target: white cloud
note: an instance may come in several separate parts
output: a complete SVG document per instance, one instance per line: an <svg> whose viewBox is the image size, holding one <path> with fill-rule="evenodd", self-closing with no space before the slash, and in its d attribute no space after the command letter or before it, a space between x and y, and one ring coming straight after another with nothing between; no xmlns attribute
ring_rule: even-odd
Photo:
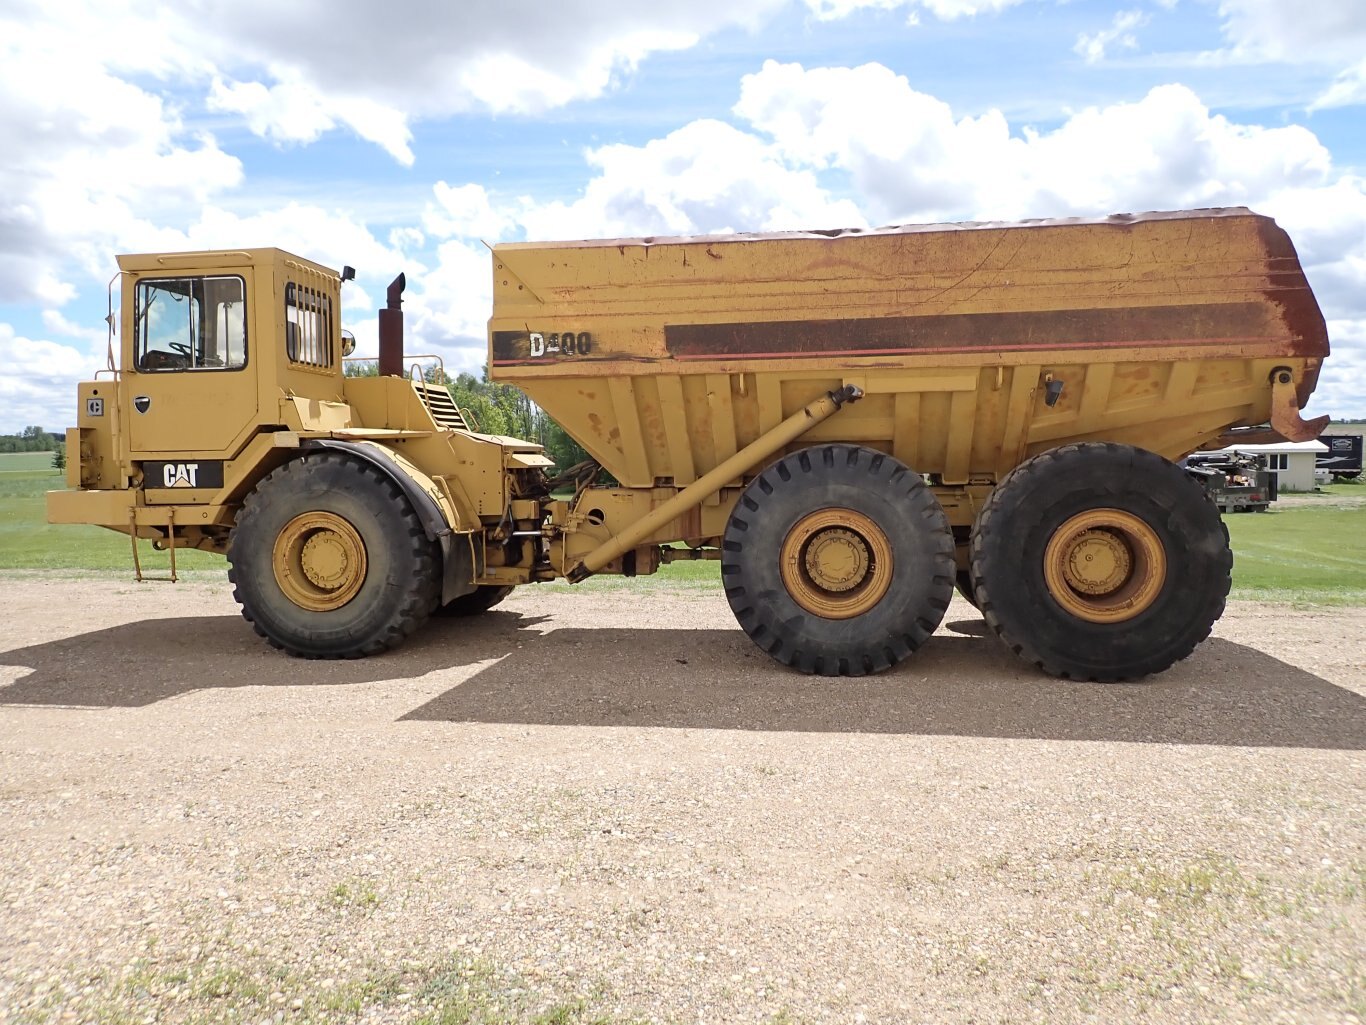
<svg viewBox="0 0 1366 1025"><path fill-rule="evenodd" d="M1366 415L1362 402L1363 394L1366 389L1366 318L1351 320L1328 320L1328 330L1332 345L1331 355L1323 365L1318 385L1306 415L1315 416L1328 413L1338 418L1359 418Z"/></svg>
<svg viewBox="0 0 1366 1025"><path fill-rule="evenodd" d="M1275 217L1290 234L1321 304L1329 315L1346 321L1356 319L1366 321L1366 179L1354 176L1345 176L1323 187L1291 187L1276 191L1259 203L1259 209Z"/></svg>
<svg viewBox="0 0 1366 1025"><path fill-rule="evenodd" d="M1082 33L1074 46L1074 52L1083 57L1087 63L1097 63L1105 58L1109 49L1116 45L1124 49L1136 49L1139 43L1133 31L1149 22L1149 15L1139 9L1116 13L1109 27L1091 34Z"/></svg>
<svg viewBox="0 0 1366 1025"><path fill-rule="evenodd" d="M424 230L439 238L458 236L481 238L490 241L500 240L512 229L514 222L506 213L494 209L487 191L479 184L470 184L454 187L443 181L438 181L432 189L437 203L427 205L422 218Z"/></svg>
<svg viewBox="0 0 1366 1025"><path fill-rule="evenodd" d="M433 352L442 357L446 371L452 375L467 372L478 374L486 360L486 326L492 303L492 275L490 253L484 246L451 240L438 246L436 267L414 277L410 294L405 297L407 349L411 352Z"/></svg>
<svg viewBox="0 0 1366 1025"><path fill-rule="evenodd" d="M629 0L569 0L551 5L537 0L475 0L455 6L424 0L395 5L352 5L343 11L323 0L241 0L231 5L164 5L150 12L129 0L72 0L57 7L35 5L0 19L0 31L19 33L61 55L53 70L80 65L96 73L133 72L202 91L209 110L240 115L252 132L281 143L306 143L342 126L383 148L405 166L413 162L411 123L414 118L438 118L473 110L531 115L606 93L652 54L691 48L704 36L735 25L753 29L791 0L668 0L648 5Z"/></svg>
<svg viewBox="0 0 1366 1025"><path fill-rule="evenodd" d="M36 424L48 430L59 431L74 424L76 395L72 382L91 377L103 364L75 348L44 340L35 340L19 335L11 324L0 322L0 363L5 372L0 375L0 433L13 433L28 425Z"/></svg>
<svg viewBox="0 0 1366 1025"><path fill-rule="evenodd" d="M344 12L321 0L245 0L233 5L146 5L127 0L71 0L58 6L18 2L0 10L0 152L0 302L65 303L89 280L108 276L110 254L168 234L160 226L222 221L212 210L243 183L243 167L210 133L187 122L201 107L281 145L307 145L325 133L346 130L379 146L404 166L414 163L412 121L474 110L527 114L598 96L615 87L650 53L690 47L706 34L736 25L753 29L791 0L678 0L642 5L630 0L569 0L552 6L532 0L475 0L457 7L421 0L399 5L354 5Z"/></svg>
<svg viewBox="0 0 1366 1025"><path fill-rule="evenodd" d="M109 334L107 324L97 321L90 324L79 324L70 320L58 310L43 310L42 317L43 326L47 332L66 338L79 339L85 342L88 351L95 351L97 347L107 345Z"/></svg>
<svg viewBox="0 0 1366 1025"><path fill-rule="evenodd" d="M284 70L278 83L269 87L259 82L226 82L216 77L211 85L206 102L208 109L242 114L250 130L256 134L283 143L311 143L341 122L347 125L360 137L378 145L404 166L411 166L415 159L411 146L412 136L404 115L397 109L360 97L333 97L325 95L299 79L291 70Z"/></svg>
<svg viewBox="0 0 1366 1025"><path fill-rule="evenodd" d="M1354 105L1366 104L1366 60L1340 73L1331 86L1322 93L1309 107L1311 111L1315 110Z"/></svg>
<svg viewBox="0 0 1366 1025"><path fill-rule="evenodd" d="M1332 158L1312 133L1299 126L1273 128L1237 124L1210 112L1190 89L1176 85L1157 87L1137 102L1076 111L1059 129L1044 133L1025 127L1016 135L999 111L956 120L947 103L912 89L906 79L879 65L811 69L768 61L760 72L745 78L735 112L768 136L793 166L848 173L864 209L879 222L967 217L1006 219L1252 202L1287 187L1327 184Z"/></svg>
<svg viewBox="0 0 1366 1025"><path fill-rule="evenodd" d="M1219 11L1224 18L1223 30L1236 52L1253 58L1301 63L1327 63L1357 59L1366 47L1366 5L1354 0L1321 0L1309 3L1286 0L1220 0Z"/></svg>
<svg viewBox="0 0 1366 1025"><path fill-rule="evenodd" d="M998 12L1028 1L1026 0L805 0L808 7L819 20L832 20L844 18L862 10L895 10L901 8L910 8L909 18L913 23L917 20L916 9L924 9L942 20L953 20L958 18Z"/></svg>
<svg viewBox="0 0 1366 1025"><path fill-rule="evenodd" d="M379 241L363 223L345 211L308 204L291 203L280 208L243 216L213 207L206 208L200 219L183 232L159 232L157 236L170 244L148 247L155 250L240 248L268 245L285 249L338 270L345 264L353 265L361 275L378 278L393 274L403 263L402 255Z"/></svg>
<svg viewBox="0 0 1366 1025"><path fill-rule="evenodd" d="M588 153L588 162L599 170L577 202L530 206L517 216L530 238L553 239L659 234L686 234L743 230L775 230L816 226L862 225L864 220L854 202L832 198L809 171L787 167L772 148L759 138L718 121L700 120L640 147L613 144Z"/></svg>
<svg viewBox="0 0 1366 1025"><path fill-rule="evenodd" d="M160 98L105 71L97 61L83 61L79 37L67 41L14 19L0 18L0 146L6 154L0 170L0 302L37 301L51 306L68 301L75 292L71 277L74 264L106 278L109 265L98 266L97 251L133 225L195 209L209 197L241 181L241 162L220 150L212 136L186 131L178 113Z"/></svg>

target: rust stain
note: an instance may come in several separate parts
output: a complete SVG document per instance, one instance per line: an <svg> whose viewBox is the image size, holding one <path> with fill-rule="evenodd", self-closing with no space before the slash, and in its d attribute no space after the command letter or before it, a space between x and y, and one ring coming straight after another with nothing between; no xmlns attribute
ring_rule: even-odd
<svg viewBox="0 0 1366 1025"><path fill-rule="evenodd" d="M1146 345L1269 342L1266 308L1257 301L1192 305L1080 309L823 320L779 321L721 324L672 324L665 327L666 349L678 359L698 359L725 356L752 358L827 355L873 355L903 352L1005 351L1076 347L1137 347Z"/></svg>
<svg viewBox="0 0 1366 1025"><path fill-rule="evenodd" d="M1297 397L1301 408L1306 405L1317 384L1319 369L1313 358L1323 359L1329 355L1329 342L1325 320L1305 277L1292 242L1287 233L1268 218L1258 218L1258 234L1267 255L1267 287L1263 294L1265 300L1276 307L1290 339L1286 354L1311 359L1297 388Z"/></svg>

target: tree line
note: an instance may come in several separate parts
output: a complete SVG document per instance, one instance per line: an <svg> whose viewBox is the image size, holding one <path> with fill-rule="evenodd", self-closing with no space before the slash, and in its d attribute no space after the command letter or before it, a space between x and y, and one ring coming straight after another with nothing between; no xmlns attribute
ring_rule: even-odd
<svg viewBox="0 0 1366 1025"><path fill-rule="evenodd" d="M45 431L41 426L27 426L18 434L0 435L0 453L35 452L57 451L63 444L64 439L58 435Z"/></svg>

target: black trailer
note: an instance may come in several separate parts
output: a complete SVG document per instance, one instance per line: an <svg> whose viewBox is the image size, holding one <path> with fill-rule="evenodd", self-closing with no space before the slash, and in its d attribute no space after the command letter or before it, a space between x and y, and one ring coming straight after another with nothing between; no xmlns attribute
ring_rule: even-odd
<svg viewBox="0 0 1366 1025"><path fill-rule="evenodd" d="M1360 476L1363 471L1363 435L1333 435L1323 434L1318 440L1328 447L1328 451L1317 456L1316 469L1329 471L1335 480L1352 480Z"/></svg>

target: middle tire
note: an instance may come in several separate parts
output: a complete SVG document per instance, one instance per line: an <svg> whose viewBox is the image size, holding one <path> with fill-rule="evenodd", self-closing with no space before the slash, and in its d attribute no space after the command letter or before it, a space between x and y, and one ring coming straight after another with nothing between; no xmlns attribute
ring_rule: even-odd
<svg viewBox="0 0 1366 1025"><path fill-rule="evenodd" d="M857 676L884 670L910 655L935 631L949 603L954 581L953 539L943 510L921 477L891 456L862 446L830 445L805 449L779 459L752 480L734 507L723 538L721 572L727 598L740 625L755 643L781 662L808 674Z"/></svg>

